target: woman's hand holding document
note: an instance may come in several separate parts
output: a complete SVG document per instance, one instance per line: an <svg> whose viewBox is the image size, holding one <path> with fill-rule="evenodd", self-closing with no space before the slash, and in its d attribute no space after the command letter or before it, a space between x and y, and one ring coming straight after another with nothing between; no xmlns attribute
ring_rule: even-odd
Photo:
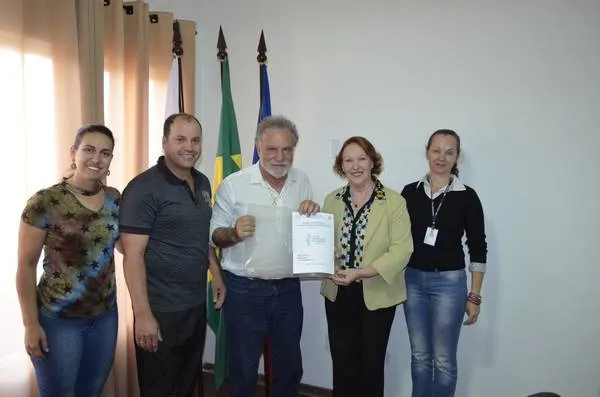
<svg viewBox="0 0 600 397"><path fill-rule="evenodd" d="M307 216L293 211L292 219L293 259L293 274L299 276L324 275L331 275L335 273L334 259L335 255L334 250L334 218L332 214L320 212Z"/></svg>

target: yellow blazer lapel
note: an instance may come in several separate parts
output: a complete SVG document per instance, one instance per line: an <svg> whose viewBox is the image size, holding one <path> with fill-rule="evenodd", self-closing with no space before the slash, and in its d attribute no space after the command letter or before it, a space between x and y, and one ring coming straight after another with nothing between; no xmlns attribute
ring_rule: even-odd
<svg viewBox="0 0 600 397"><path fill-rule="evenodd" d="M377 229L380 222L387 216L386 205L385 200L375 199L372 204L370 212L368 216L368 220L366 229L365 234L365 250L368 245L370 240L374 234Z"/></svg>
<svg viewBox="0 0 600 397"><path fill-rule="evenodd" d="M333 202L333 206L330 208L330 212L334 215L334 219L338 221L338 223L335 227L335 234L336 244L335 248L340 249L340 238L342 230L343 222L344 222L345 204L343 200L339 197L335 197Z"/></svg>

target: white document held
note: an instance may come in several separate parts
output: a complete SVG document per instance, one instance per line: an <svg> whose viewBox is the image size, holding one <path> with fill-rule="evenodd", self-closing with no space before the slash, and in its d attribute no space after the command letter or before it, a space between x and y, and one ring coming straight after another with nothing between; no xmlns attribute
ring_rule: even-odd
<svg viewBox="0 0 600 397"><path fill-rule="evenodd" d="M294 275L327 275L334 274L335 270L334 263L334 218L332 214L324 213L320 212L309 216L299 214L298 212L293 212L292 217L293 257L293 271Z"/></svg>
<svg viewBox="0 0 600 397"><path fill-rule="evenodd" d="M254 236L243 241L244 252L243 256L245 275L249 277L255 277L265 279L274 279L292 277L292 210L285 207L274 208L270 205L247 204L236 210L236 217L245 214L254 216L256 220L256 227Z"/></svg>

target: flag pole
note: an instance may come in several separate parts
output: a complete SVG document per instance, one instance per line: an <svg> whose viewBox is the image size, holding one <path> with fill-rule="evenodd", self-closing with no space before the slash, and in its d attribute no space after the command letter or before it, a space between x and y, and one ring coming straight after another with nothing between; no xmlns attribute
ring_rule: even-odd
<svg viewBox="0 0 600 397"><path fill-rule="evenodd" d="M266 56L267 49L263 29L261 32L257 49L258 54L257 57L260 87L259 94L259 115L262 111L264 94L264 78L262 70L263 65L267 63L267 54ZM265 382L265 397L272 397L272 385L273 373L271 349L271 339L269 335L267 335L267 339L263 346L264 372ZM255 159L258 160L258 157L255 152Z"/></svg>
<svg viewBox="0 0 600 397"><path fill-rule="evenodd" d="M266 54L267 50L266 43L263 30L262 29L257 50L258 52L257 61L259 65L258 72L259 70L259 103L258 122L260 123L262 119L271 115L270 95L268 78L267 67L267 58ZM257 151L256 144L253 151L253 159L252 163L255 164L259 159L259 155Z"/></svg>
<svg viewBox="0 0 600 397"><path fill-rule="evenodd" d="M185 111L183 89L182 58L184 51L182 45L183 45L181 32L180 27L178 20L173 21L173 37L172 44L173 42L172 52L177 59L179 78L178 84L179 86L179 98L178 98L180 113Z"/></svg>
<svg viewBox="0 0 600 397"><path fill-rule="evenodd" d="M228 54L227 53L227 47L223 32L221 25L219 28L219 32L217 46L218 51L217 56L217 57L220 62L220 65L221 81L223 77L223 63Z"/></svg>
<svg viewBox="0 0 600 397"><path fill-rule="evenodd" d="M217 58L220 63L220 83L223 100L221 112L221 120L219 130L219 146L215 163L215 176L213 180L213 200L217 188L224 177L235 171L230 169L231 165L229 162L235 154L232 150L237 151L237 154L240 158L239 162L241 165L241 154L233 104L231 103L234 122L233 125L237 147L232 147L232 142L228 139L224 140L226 135L231 134L231 126L225 128L223 119L226 93L224 90L224 65L227 60L228 55L226 50L227 48L222 28L220 25L217 44ZM223 312L217 310L211 302L212 289L211 284L212 276L208 269L207 298L207 322L209 326L215 334L215 358L214 375L215 391L219 392L226 381L227 364L226 361L227 357L224 335ZM217 255L220 260L220 250L217 250ZM219 168L219 154L221 157L221 164ZM229 85L229 77L227 77L228 83ZM229 159L227 164L224 162Z"/></svg>
<svg viewBox="0 0 600 397"><path fill-rule="evenodd" d="M178 91L178 112L181 113L185 112L183 89L182 57L184 53L182 37L180 27L178 20L174 20L173 24L172 53L177 62L178 77L177 81ZM203 371L200 371L200 373L196 380L196 389L198 397L205 397L204 390Z"/></svg>
<svg viewBox="0 0 600 397"><path fill-rule="evenodd" d="M258 53L257 57L257 61L259 64L259 70L260 92L260 96L259 100L262 105L263 96L264 92L263 91L263 75L261 70L260 65L267 63L267 58L266 54L267 50L264 36L264 32L262 29L257 50Z"/></svg>

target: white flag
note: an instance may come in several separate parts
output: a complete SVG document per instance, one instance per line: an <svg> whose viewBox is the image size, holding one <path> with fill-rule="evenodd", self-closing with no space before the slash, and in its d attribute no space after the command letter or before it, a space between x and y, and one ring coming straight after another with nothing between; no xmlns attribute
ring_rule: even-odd
<svg viewBox="0 0 600 397"><path fill-rule="evenodd" d="M179 88L180 86L179 81L180 77L179 75L178 58L174 56L173 59L169 76L166 99L165 115L165 119L172 114L179 113L183 111L183 109L180 109L179 102L180 95Z"/></svg>

